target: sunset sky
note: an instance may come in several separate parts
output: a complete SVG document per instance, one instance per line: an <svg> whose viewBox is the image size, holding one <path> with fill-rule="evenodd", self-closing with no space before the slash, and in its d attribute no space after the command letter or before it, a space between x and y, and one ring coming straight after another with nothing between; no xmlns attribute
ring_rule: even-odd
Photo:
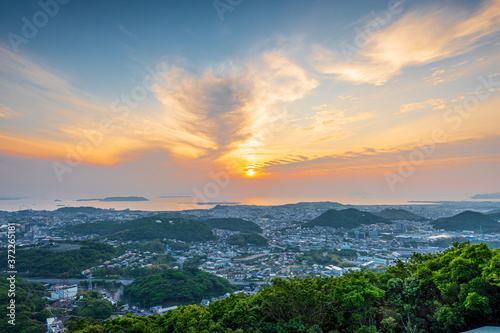
<svg viewBox="0 0 500 333"><path fill-rule="evenodd" d="M410 200L463 200L475 194L500 192L500 1L445 1L227 0L95 1L41 0L8 1L0 2L0 197L82 198L127 195L153 197L183 193L211 201L280 198L286 201L330 200L345 203L374 203Z"/></svg>

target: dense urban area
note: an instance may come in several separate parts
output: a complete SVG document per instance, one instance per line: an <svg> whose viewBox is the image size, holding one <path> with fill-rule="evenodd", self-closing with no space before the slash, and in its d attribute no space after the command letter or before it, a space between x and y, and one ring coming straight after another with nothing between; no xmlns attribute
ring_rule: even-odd
<svg viewBox="0 0 500 333"><path fill-rule="evenodd" d="M453 247L453 243L485 244L492 249L500 248L500 202L418 202L395 206L381 205L344 205L332 202L301 203L275 206L219 205L212 208L177 212L117 210L88 207L63 207L54 211L24 210L0 213L0 239L2 248L7 248L9 230L15 225L18 304L25 297L30 303L24 314L19 307L17 317L25 319L16 326L16 332L27 332L23 326L34 328L28 332L48 332L76 331L86 325L103 323L105 319L131 315L144 317L164 315L184 305L194 304L205 306L234 296L255 295L281 278L297 278L301 280L318 277L328 278L354 274L358 271L382 273L399 262L404 263L415 252L424 256L433 255ZM8 275L8 266L2 269Z"/></svg>

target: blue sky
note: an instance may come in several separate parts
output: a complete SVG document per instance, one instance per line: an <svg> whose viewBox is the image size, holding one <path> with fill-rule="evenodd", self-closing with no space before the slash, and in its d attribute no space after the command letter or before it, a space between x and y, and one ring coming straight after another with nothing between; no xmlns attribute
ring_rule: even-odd
<svg viewBox="0 0 500 333"><path fill-rule="evenodd" d="M500 183L498 121L500 1L272 1L227 0L213 1L50 1L41 2L59 10L50 18L37 1L5 1L0 4L0 163L1 196L45 195L62 197L115 195L122 193L147 196L189 193L214 181L212 174L229 175L232 184L220 189L220 199L289 195L300 200L339 198L352 199L349 193L366 192L373 198L404 199L462 199L477 193L497 192ZM45 18L34 36L23 36L23 26ZM420 148L426 141L434 146L430 151ZM111 122L114 129L106 131L102 122ZM412 172L401 171L406 162ZM307 187L307 195L296 192ZM16 38L26 38L14 46ZM443 133L437 141L435 132Z"/></svg>

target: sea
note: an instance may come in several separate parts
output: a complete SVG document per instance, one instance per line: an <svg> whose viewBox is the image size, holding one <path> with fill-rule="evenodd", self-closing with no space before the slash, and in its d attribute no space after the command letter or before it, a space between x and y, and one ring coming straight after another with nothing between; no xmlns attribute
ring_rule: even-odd
<svg viewBox="0 0 500 333"><path fill-rule="evenodd" d="M279 205L302 202L318 202L325 201L338 202L343 204L362 205L404 205L409 203L403 200L385 200L382 198L340 198L336 197L308 198L275 198L261 197L239 198L232 200L224 200L212 202L199 203L190 196L173 196L171 197L146 197L149 201L84 201L80 201L76 199L52 199L36 197L20 198L0 198L0 211L39 210L47 210L51 211L63 207L85 207L89 206L106 209L124 210L126 209L148 211L178 211L198 209L209 209L219 205L253 205L268 206Z"/></svg>

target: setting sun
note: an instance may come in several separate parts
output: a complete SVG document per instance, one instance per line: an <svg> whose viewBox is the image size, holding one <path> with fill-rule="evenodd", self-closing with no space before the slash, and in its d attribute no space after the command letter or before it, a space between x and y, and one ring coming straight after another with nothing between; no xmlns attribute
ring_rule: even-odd
<svg viewBox="0 0 500 333"><path fill-rule="evenodd" d="M467 200L477 194L491 194L496 201L500 182L500 136L498 132L500 96L500 0L426 1L382 0L360 1L355 5L348 1L198 1L195 7L186 1L151 1L137 11L139 1L105 2L93 1L1 1L0 10L0 132L0 215L22 205L10 199L43 197L56 210L64 199L97 198L126 193L160 199L193 195L201 202L245 202L246 198L263 198L252 202L285 203L290 199L302 202L316 199L375 204L427 200ZM173 202L167 210L186 208ZM86 20L97 12L102 20Z"/></svg>
<svg viewBox="0 0 500 333"><path fill-rule="evenodd" d="M245 171L247 177L253 177L257 174L256 173L254 169L248 169L247 171L246 169L246 173Z"/></svg>

